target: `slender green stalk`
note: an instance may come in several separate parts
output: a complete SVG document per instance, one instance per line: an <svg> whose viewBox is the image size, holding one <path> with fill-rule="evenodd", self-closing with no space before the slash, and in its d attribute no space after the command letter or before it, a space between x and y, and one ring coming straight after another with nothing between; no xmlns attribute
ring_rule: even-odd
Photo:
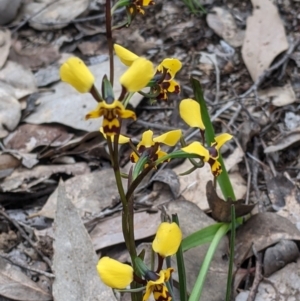
<svg viewBox="0 0 300 301"><path fill-rule="evenodd" d="M211 261L220 241L224 235L226 235L227 232L230 226L230 224L225 224L220 227L211 243L204 260L201 267L199 274L190 296L189 301L199 301L201 295L205 280Z"/></svg>
<svg viewBox="0 0 300 301"><path fill-rule="evenodd" d="M183 254L182 244L182 242L176 254L177 265L179 282L180 292L180 301L186 301L188 300L187 295L186 276L186 273ZM172 215L172 221L176 223L179 227L179 220L177 215Z"/></svg>
<svg viewBox="0 0 300 301"><path fill-rule="evenodd" d="M234 205L231 205L231 228L230 247L230 255L229 262L228 275L227 282L226 297L225 301L229 301L231 300L232 282L232 277L234 257L234 252L235 238L236 224L235 209Z"/></svg>

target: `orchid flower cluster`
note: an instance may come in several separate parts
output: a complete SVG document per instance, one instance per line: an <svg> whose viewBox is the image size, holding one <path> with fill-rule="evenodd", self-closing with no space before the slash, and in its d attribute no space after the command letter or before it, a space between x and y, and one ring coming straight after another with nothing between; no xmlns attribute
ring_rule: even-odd
<svg viewBox="0 0 300 301"><path fill-rule="evenodd" d="M221 173L222 169L219 160L220 147L233 137L226 133L216 136L213 142L206 146L204 137L205 127L202 119L200 105L196 100L189 98L181 100L179 107L179 112L182 119L191 127L199 129L201 140L187 144L180 129L169 131L156 137L150 129L143 132L140 142L135 145L131 138L121 134L122 119L130 118L135 121L137 117L134 112L126 108L133 94L138 92L153 101L163 100L167 101L170 94L180 94L180 86L175 77L182 67L182 63L177 58L166 58L156 66L149 60L139 56L118 44L113 44L109 53L111 61L115 53L124 65L128 67L118 80L122 88L121 95L116 98L113 88L112 77L103 76L101 94L95 85L95 77L82 60L76 57L69 58L60 68L60 74L61 80L71 85L80 93L90 93L96 102L95 109L85 115L86 119L102 117L102 122L98 129L107 141L109 151L117 185L123 207L122 222L122 228L125 243L131 257L131 265L124 264L106 256L100 259L97 266L98 273L102 281L107 285L115 289L126 289L129 285L138 284L144 292L143 301L147 300L152 292L155 300L172 300L172 294L166 286L174 269L170 267L163 269L164 259L175 254L179 248L182 238L181 230L176 223L162 222L158 228L156 235L152 244L153 251L158 255L158 268L151 272L137 253L135 245L133 215L134 217L133 202L134 190L148 173L162 163L178 157L197 158L202 165L190 160L195 168L202 167L205 162L209 164L213 175L216 179ZM118 145L127 143L132 150L129 159L135 164L127 176L128 183L126 192L121 180L122 175L119 164ZM112 13L117 7L125 6L130 21L139 13L144 14L144 8L155 3L149 0L121 0L111 9ZM180 142L181 148L169 153L163 151L164 146L175 147ZM105 5L110 5L108 0Z"/></svg>
<svg viewBox="0 0 300 301"><path fill-rule="evenodd" d="M180 228L176 223L164 222L160 224L153 242L152 247L158 258L158 266L156 271L151 271L138 256L136 259L136 263L142 277L138 276L130 265L124 264L108 257L102 257L99 261L97 267L98 274L103 282L108 286L117 289L124 289L131 283L134 281L144 286L145 286L145 293L143 297L143 301L147 301L152 292L153 293L155 300L167 301L171 301L171 295L166 285L169 280L174 269L172 268L162 269L164 259L175 254L180 246L182 235Z"/></svg>

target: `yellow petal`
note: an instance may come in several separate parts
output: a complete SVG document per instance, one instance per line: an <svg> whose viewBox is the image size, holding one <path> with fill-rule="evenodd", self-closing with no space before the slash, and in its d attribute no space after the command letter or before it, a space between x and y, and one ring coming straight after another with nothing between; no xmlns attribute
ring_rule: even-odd
<svg viewBox="0 0 300 301"><path fill-rule="evenodd" d="M120 58L121 62L127 66L131 66L134 61L138 58L139 58L137 55L123 47L117 44L114 44L114 49L118 57Z"/></svg>
<svg viewBox="0 0 300 301"><path fill-rule="evenodd" d="M206 129L205 128L201 117L200 106L198 102L192 99L185 99L180 102L179 109L181 118L191 127L196 127L201 129L202 130Z"/></svg>
<svg viewBox="0 0 300 301"><path fill-rule="evenodd" d="M155 142L163 143L169 146L174 146L179 140L181 136L181 130L173 130L168 132L153 139L154 143Z"/></svg>
<svg viewBox="0 0 300 301"><path fill-rule="evenodd" d="M119 139L118 143L120 144L124 144L129 142L130 140L130 138L122 135L120 133L119 138ZM100 127L100 131L104 137L106 139L107 139L107 135L104 132L103 127ZM113 141L114 137L113 139L114 136L111 136Z"/></svg>
<svg viewBox="0 0 300 301"><path fill-rule="evenodd" d="M173 79L174 77L179 70L181 69L182 65L182 64L178 59L170 58L165 58L158 67L158 70L162 71L162 67L163 67L168 70L168 71Z"/></svg>
<svg viewBox="0 0 300 301"><path fill-rule="evenodd" d="M196 154L202 157L205 162L208 162L209 160L209 152L200 142L196 141L181 149L183 151L187 153L194 154Z"/></svg>
<svg viewBox="0 0 300 301"><path fill-rule="evenodd" d="M147 85L152 78L154 74L154 70L153 65L150 61L144 58L137 58L132 64L125 73L121 76L120 81L121 84L130 92L136 92L142 89L147 86Z"/></svg>
<svg viewBox="0 0 300 301"><path fill-rule="evenodd" d="M95 109L91 111L86 114L85 119L98 118L102 116L103 114L103 110L101 110L103 106L101 101L100 103L98 103L96 108Z"/></svg>
<svg viewBox="0 0 300 301"><path fill-rule="evenodd" d="M158 229L152 245L154 251L164 257L170 256L176 253L180 245L182 238L182 233L179 227L176 223L170 223L165 222L161 223Z"/></svg>
<svg viewBox="0 0 300 301"><path fill-rule="evenodd" d="M83 61L76 57L70 57L60 68L60 76L61 80L68 83L74 87L78 92L83 93L89 92L92 87L94 83L95 79L93 75Z"/></svg>
<svg viewBox="0 0 300 301"><path fill-rule="evenodd" d="M143 146L147 148L148 148L154 145L153 138L153 132L150 130L145 131L142 135L142 138L139 144L138 145L138 149L139 147L139 146Z"/></svg>
<svg viewBox="0 0 300 301"><path fill-rule="evenodd" d="M129 110L124 110L119 112L121 118L125 119L127 118L131 118L135 120L136 120L136 115L133 111Z"/></svg>
<svg viewBox="0 0 300 301"><path fill-rule="evenodd" d="M142 0L142 6L147 6L153 4L153 0Z"/></svg>
<svg viewBox="0 0 300 301"><path fill-rule="evenodd" d="M180 93L180 87L178 83L174 80L170 80L172 81L169 81L169 87L167 89L168 92L173 93L178 93L176 94Z"/></svg>
<svg viewBox="0 0 300 301"><path fill-rule="evenodd" d="M215 140L217 144L216 147L217 150L219 150L222 146L223 145L228 141L232 139L233 136L227 133L222 133L224 134L221 134L215 137Z"/></svg>
<svg viewBox="0 0 300 301"><path fill-rule="evenodd" d="M220 175L222 171L221 164L220 165L219 161L215 160L213 160L209 162L211 166L211 170L213 175L215 176L213 177L216 177Z"/></svg>
<svg viewBox="0 0 300 301"><path fill-rule="evenodd" d="M112 259L108 257L102 257L99 261L97 265L97 270L99 275L101 279L107 286L118 289L123 289L127 287L133 280L133 269L130 265L124 264L116 260Z"/></svg>

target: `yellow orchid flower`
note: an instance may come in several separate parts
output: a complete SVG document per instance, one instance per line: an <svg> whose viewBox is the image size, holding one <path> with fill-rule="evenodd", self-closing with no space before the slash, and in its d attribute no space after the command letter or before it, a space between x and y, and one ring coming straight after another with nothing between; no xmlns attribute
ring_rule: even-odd
<svg viewBox="0 0 300 301"><path fill-rule="evenodd" d="M145 87L146 87L149 82L152 78L154 74L154 68L152 63L148 60L144 58L140 57L138 57L130 66L121 77L120 79L120 83L130 92L136 92L141 90Z"/></svg>
<svg viewBox="0 0 300 301"><path fill-rule="evenodd" d="M134 274L133 269L130 265L124 264L116 260L112 259L108 257L102 257L98 262L97 267L97 271L103 283L112 288L119 289L123 289L127 287L133 280L133 276Z"/></svg>
<svg viewBox="0 0 300 301"><path fill-rule="evenodd" d="M150 6L148 5L153 5L156 3L152 0L136 0L132 1L132 2L130 6L131 9L135 6L136 12L140 13L144 15L145 12L144 11L143 7ZM131 13L132 13L132 9L131 11L130 9Z"/></svg>
<svg viewBox="0 0 300 301"><path fill-rule="evenodd" d="M83 93L91 92L90 91L95 81L95 79L93 75L85 64L82 60L76 57L71 57L65 63L64 62L60 68L60 76L61 80L68 83L75 88L78 92Z"/></svg>
<svg viewBox="0 0 300 301"><path fill-rule="evenodd" d="M119 100L112 100L111 103L104 101L99 102L95 110L91 111L86 115L86 119L103 117L103 121L102 128L103 126L103 131L106 135L111 136L119 134L120 130L120 122L119 118L131 118L136 120L136 116L134 112L129 110L126 110L123 105Z"/></svg>
<svg viewBox="0 0 300 301"><path fill-rule="evenodd" d="M201 115L200 104L196 101L192 99L185 99L180 102L179 109L180 115L183 120L191 127L195 127L200 129L204 132L205 128Z"/></svg>
<svg viewBox="0 0 300 301"><path fill-rule="evenodd" d="M148 300L151 294L152 293L153 293L154 299L158 301L171 301L172 299L170 294L167 288L164 283L168 281L169 280L171 275L174 270L173 268L167 268L169 269L159 271L159 274L152 272L145 276L145 277L147 281L146 289L145 293L143 297L143 301L144 301Z"/></svg>
<svg viewBox="0 0 300 301"><path fill-rule="evenodd" d="M182 233L178 225L174 222L170 223L166 222L162 222L159 227L156 233L156 235L153 241L152 246L153 250L161 256L164 257L170 256L175 254L177 251L179 247L182 240Z"/></svg>
<svg viewBox="0 0 300 301"><path fill-rule="evenodd" d="M151 79L154 79L157 85L153 87L152 92L158 94L157 99L167 99L167 93L174 93L178 94L180 91L180 87L178 83L174 80L175 75L182 68L182 63L178 59L172 58L165 58L156 68L154 72L153 67L151 62L138 56L132 52L125 48L115 43L114 48L117 55L120 59L122 63L129 67L128 71L121 77L121 84L126 87L128 91L133 92L138 91L147 86ZM137 87L133 86L137 84Z"/></svg>
<svg viewBox="0 0 300 301"><path fill-rule="evenodd" d="M158 94L157 99L166 100L168 99L167 93L174 93L179 94L180 92L180 87L178 83L174 80L174 78L177 72L181 69L182 65L182 63L177 59L171 58L167 58L162 61L158 66L156 70L156 74L155 77L160 78L164 73L164 76L162 82L158 84L160 90L159 96Z"/></svg>
<svg viewBox="0 0 300 301"><path fill-rule="evenodd" d="M159 144L161 143L170 146L174 146L179 140L181 136L181 130L176 130L170 131L166 133L155 138L153 138L153 133L151 130L147 130L149 131L145 131L142 135L142 139L137 146L137 150L140 155L146 151L148 152L148 156L150 160L155 161L159 158L163 157L164 156L168 153L161 151ZM131 160L131 161L136 163L138 161L139 157L135 152L132 152L130 156Z"/></svg>
<svg viewBox="0 0 300 301"><path fill-rule="evenodd" d="M223 145L232 138L232 135L231 135L227 133L223 133L218 136L215 137L215 142L212 143L210 147L206 148L199 142L198 141L194 142L193 142L189 145L181 149L185 152L187 153L200 155L199 156L204 160L202 161L207 162L210 164L212 173L215 177L219 176L222 171L221 166L221 165L218 160L219 156L219 151L222 146Z"/></svg>
<svg viewBox="0 0 300 301"><path fill-rule="evenodd" d="M130 140L130 138L120 134L119 136L119 140L118 143L121 144L125 144L129 142ZM104 131L103 127L100 127L100 131L104 138L107 139L107 135L104 132ZM112 142L114 138L114 135L111 136Z"/></svg>
<svg viewBox="0 0 300 301"><path fill-rule="evenodd" d="M118 44L114 44L114 49L116 53L116 54L124 65L129 66L131 66L134 61L138 58L140 57L138 56L132 52Z"/></svg>

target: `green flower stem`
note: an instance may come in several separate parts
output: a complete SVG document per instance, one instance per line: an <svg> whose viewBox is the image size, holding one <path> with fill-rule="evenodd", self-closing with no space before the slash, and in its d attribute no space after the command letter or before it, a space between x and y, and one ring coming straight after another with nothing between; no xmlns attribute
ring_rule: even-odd
<svg viewBox="0 0 300 301"><path fill-rule="evenodd" d="M124 101L123 102L124 107L126 108L129 103L130 99L131 99L135 92L132 92L128 93Z"/></svg>
<svg viewBox="0 0 300 301"><path fill-rule="evenodd" d="M230 256L229 261L228 276L227 280L226 301L230 301L231 299L232 289L233 271L234 255L235 235L236 229L236 225L235 208L233 204L231 206L231 227L230 246Z"/></svg>
<svg viewBox="0 0 300 301"><path fill-rule="evenodd" d="M112 31L112 27L111 8L111 2L110 0L106 0L106 12L105 10L106 18L106 35L108 47L109 57L110 75L109 77L111 85L113 86L114 78L114 59L113 48Z"/></svg>
<svg viewBox="0 0 300 301"><path fill-rule="evenodd" d="M120 8L130 4L129 0L120 0L118 1L117 1L111 9L111 16L113 15L117 8L118 10L119 6Z"/></svg>
<svg viewBox="0 0 300 301"><path fill-rule="evenodd" d="M231 224L224 223L219 229L216 233L211 243L204 260L201 267L199 274L190 296L189 301L199 301L201 295L205 280L211 261L220 241L224 235L228 232L230 225Z"/></svg>

